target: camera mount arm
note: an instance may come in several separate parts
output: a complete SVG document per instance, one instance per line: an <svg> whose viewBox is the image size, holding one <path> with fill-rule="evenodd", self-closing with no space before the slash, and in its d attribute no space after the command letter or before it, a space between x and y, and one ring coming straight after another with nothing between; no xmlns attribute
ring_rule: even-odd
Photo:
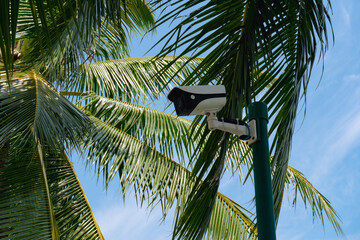
<svg viewBox="0 0 360 240"><path fill-rule="evenodd" d="M246 141L249 146L256 142L257 140L256 128L256 124L255 120L251 120L249 123L245 123L241 121L237 120L225 120L219 121L216 116L216 112L209 112L211 113L207 113L207 116L208 126L210 130L219 130L228 132L236 135L242 140L246 140Z"/></svg>

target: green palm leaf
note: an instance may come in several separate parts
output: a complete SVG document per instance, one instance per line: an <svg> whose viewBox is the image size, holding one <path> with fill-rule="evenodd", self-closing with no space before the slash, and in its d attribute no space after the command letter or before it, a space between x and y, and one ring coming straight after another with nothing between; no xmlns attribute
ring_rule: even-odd
<svg viewBox="0 0 360 240"><path fill-rule="evenodd" d="M80 70L78 75L72 80L72 85L68 87L79 92L93 92L101 95L129 101L135 101L140 98L139 95L145 98L158 98L161 90L170 88L169 78L173 76L173 84L180 84L186 76L201 62L202 58L197 58L190 61L188 57L183 57L179 58L173 57L166 57L153 61L153 57L142 57L136 58L121 59L101 62L97 62L83 65ZM160 74L158 72L171 61L176 60L170 68ZM186 67L185 62L189 62Z"/></svg>
<svg viewBox="0 0 360 240"><path fill-rule="evenodd" d="M124 195L130 188L134 189L137 197L142 204L146 199L149 205L154 206L160 202L165 216L176 201L177 211L182 212L187 198L188 198L193 185L190 179L191 172L166 156L117 128L90 115L90 118L96 127L93 131L93 137L85 144L89 150L87 154L88 158L88 164L93 165L99 174L103 174L107 185L116 174L120 179L121 189ZM225 233L235 239L246 238L256 232L255 227L245 212L243 208L222 194L218 193L215 203L218 210L212 214L212 223L207 230L214 239L222 239ZM243 232L239 232L233 227L237 225L241 229L247 229ZM219 229L219 225L224 227Z"/></svg>
<svg viewBox="0 0 360 240"><path fill-rule="evenodd" d="M74 71L80 64L93 59L104 59L124 57L128 54L127 36L128 32L144 32L154 27L154 20L151 9L147 3L141 0L113 1L86 1L64 0L56 1L50 0L46 1L30 0L32 1L21 0L2 2L1 11L2 20L0 26L0 46L2 58L7 75L13 67L14 51L16 45L15 40L29 40L27 44L23 45L21 51L24 57L21 62L25 67L34 66L43 69L42 73L46 75L50 74L52 78L66 78L68 73Z"/></svg>
<svg viewBox="0 0 360 240"><path fill-rule="evenodd" d="M91 110L92 114L98 118L102 118L107 122L121 130L139 139L143 139L145 144L153 146L152 142L145 138L149 136L154 136L154 140L161 139L159 142L172 142L171 139L166 140L161 136L154 135L154 129L159 129L159 131L164 131L174 129L175 132L183 132L185 134L185 130L191 126L191 122L189 121L147 108L94 95L90 95L86 97L93 100L87 105ZM301 190L304 188L311 189L322 198L316 199L315 194L301 194L304 201L309 201L314 215L324 221L323 216L323 209L331 223L335 223L334 227L340 229L337 220L337 214L326 199L307 181L301 181L307 184L299 186L299 181L287 180L294 185L295 188ZM238 171L240 173L242 168L246 167L249 172L252 168L251 164L252 154L251 149L247 146L245 142L241 141L237 138L233 138L232 143L229 147L228 155L226 157L227 161L232 167L234 172ZM161 127L163 121L172 121L177 124L182 124L179 130L176 125L173 126L168 123L164 125L172 127ZM165 136L177 136L174 132L167 132ZM165 155L167 155L168 149L173 143L165 147ZM187 141L194 142L194 139L186 137ZM289 166L287 171L297 171ZM139 129L143 129L144 132L139 135ZM288 174L287 179L290 176L299 176L292 174ZM151 116L146 118L147 113ZM315 203L322 203L319 206ZM150 119L148 121L140 119ZM152 115L159 115L158 117ZM178 147L181 147L181 143ZM139 127L142 123L143 125ZM296 199L296 191L295 196Z"/></svg>
<svg viewBox="0 0 360 240"><path fill-rule="evenodd" d="M28 63L35 60L35 62L44 63L44 71L53 78L68 79L68 72L75 72L81 63L102 59L117 58L121 58L128 55L127 33L133 31L138 32L146 30L153 26L154 20L150 9L145 2L137 0L129 1L64 1L63 5L60 3L48 4L38 16L44 15L48 17L49 24L44 24L45 17L41 17L42 28L37 28L30 22L31 26L24 29L23 38L29 37L35 40L31 45L25 55L24 61ZM44 34L39 30L44 30Z"/></svg>
<svg viewBox="0 0 360 240"><path fill-rule="evenodd" d="M9 150L9 157L5 165L0 170L1 179L0 186L0 236L10 239L103 239L102 235L92 213L84 193L69 161L64 153L59 153L55 154L40 145L36 146L34 142L28 142L26 147L20 151L12 146Z"/></svg>
<svg viewBox="0 0 360 240"><path fill-rule="evenodd" d="M46 157L47 169L47 175L50 185L51 199L54 205L56 221L57 221L61 239L104 239L97 223L90 207L89 203L72 166L72 164L65 154L56 154L58 155L50 154Z"/></svg>
<svg viewBox="0 0 360 240"><path fill-rule="evenodd" d="M114 126L132 136L142 141L149 146L172 158L175 152L179 159L185 159L184 156L190 157L192 151L193 145L199 141L194 135L190 135L188 130L190 129L192 121L182 118L160 111L138 105L99 96L94 94L91 94L82 99L88 102L85 107L90 111L92 115Z"/></svg>
<svg viewBox="0 0 360 240"><path fill-rule="evenodd" d="M253 218L253 214L229 198L218 192L216 201L214 207L211 218L206 235L205 235L207 239L257 239L257 232L256 227L252 220L246 215L244 213L248 214Z"/></svg>
<svg viewBox="0 0 360 240"><path fill-rule="evenodd" d="M159 56L167 55L181 46L183 50L180 55L185 55L194 50L194 58L205 52L209 52L202 62L195 70L191 77L186 79L185 84L191 84L199 79L200 84L209 84L220 76L219 84L224 84L227 90L227 104L223 112L219 113L220 116L243 119L242 115L248 105L257 98L262 98L269 106L272 122L270 133L274 134L274 141L272 147L272 152L275 158L273 166L275 170L273 185L276 219L278 219L280 211L293 131L298 106L301 96L306 94L310 74L318 48L315 42L320 41L320 55L325 52L327 44L327 28L326 24L330 21L326 7L322 1L244 1L188 1L184 0L171 3L173 10L161 17L159 25L177 16L187 9L194 9L179 22L163 39L166 43ZM204 175L211 166L208 159L200 155L195 165L194 174ZM198 148L204 151L218 151L213 147L222 142L221 147L225 147L226 141L221 141L221 137L215 135L208 140L213 142L210 148ZM205 228L190 224L183 228L183 230L192 228L196 233ZM263 91L275 77L279 78L269 90ZM205 193L198 191L199 196ZM214 174L209 179L216 178Z"/></svg>
<svg viewBox="0 0 360 240"><path fill-rule="evenodd" d="M11 140L11 138L20 135L23 137L17 140L17 144L21 145L29 141L33 141L35 136L41 145L54 149L59 149L63 150L68 144L76 146L85 133L89 123L85 115L66 99L59 94L42 76L35 72L29 73L14 73L9 86L5 77L5 73L2 73L0 80L0 106L1 110L0 115L0 146Z"/></svg>
<svg viewBox="0 0 360 240"><path fill-rule="evenodd" d="M334 228L337 233L343 234L342 230L339 223L340 219L339 216L334 209L330 204L330 201L325 198L304 176L301 172L297 170L290 166L288 166L287 176L286 183L289 187L290 184L293 185L294 196L293 201L294 206L297 201L297 194L299 192L305 206L310 205L312 212L314 218L319 218L321 222L324 226L324 213Z"/></svg>
<svg viewBox="0 0 360 240"><path fill-rule="evenodd" d="M336 232L342 234L342 230L340 224L340 217L327 199L308 181L300 171L290 166L288 167L286 178L286 187L292 191L287 191L288 198L292 199L292 203L295 207L298 201L298 194L299 194L305 206L309 205L311 209L314 219L319 219L323 226L325 214L328 220L333 226ZM229 166L232 171L242 173L244 167L247 171L244 180L240 173L240 180L245 184L249 176L251 177L252 167L252 151L244 142L234 137L233 146L229 148L228 157ZM273 156L270 157L273 161Z"/></svg>
<svg viewBox="0 0 360 240"><path fill-rule="evenodd" d="M50 196L48 179L46 178L42 153L33 145L28 146L27 151L21 152L21 160L18 161L20 152L10 154L9 159L5 166L0 169L2 179L0 183L1 187L0 202L0 226L2 237L9 239L36 239L40 238L47 239L58 239L58 229L55 219L55 215Z"/></svg>
<svg viewBox="0 0 360 240"><path fill-rule="evenodd" d="M251 178L252 162L253 157L252 153L252 149L245 143L247 142L242 141L237 137L232 136L231 138L230 136L230 141L227 154L225 159L226 161L226 166L231 170L233 175L237 173L239 176L240 183L241 182L245 183L247 179L250 175Z"/></svg>
<svg viewBox="0 0 360 240"><path fill-rule="evenodd" d="M90 123L85 115L59 93L36 72L26 73L13 73L10 86L5 79L1 77L0 86L1 91L0 98L0 106L2 110L0 114L0 147L7 152L7 159L2 160L0 188L3 193L1 193L1 232L5 237L27 239L42 239L74 238L98 239L102 237L87 201L70 163L63 152L69 145L76 146Z"/></svg>

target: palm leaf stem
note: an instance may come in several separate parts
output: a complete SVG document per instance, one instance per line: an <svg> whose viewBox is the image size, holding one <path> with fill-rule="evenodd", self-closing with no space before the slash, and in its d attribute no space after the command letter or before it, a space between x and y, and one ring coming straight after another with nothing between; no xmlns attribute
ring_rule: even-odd
<svg viewBox="0 0 360 240"><path fill-rule="evenodd" d="M63 156L66 158L67 163L70 168L72 173L75 178L76 182L79 187L81 194L83 197L86 203L87 208L90 210L91 218L96 228L97 232L99 235L100 240L104 240L104 238L102 234L98 224L96 220L93 212L91 209L90 204L82 187L80 183L80 181L77 176L72 163L66 155Z"/></svg>
<svg viewBox="0 0 360 240"><path fill-rule="evenodd" d="M51 194L49 189L49 185L47 177L46 168L43 157L43 152L38 140L36 138L35 142L36 140L37 149L41 167L43 182L44 180L45 191L47 200L49 216L50 220L51 228L51 235L53 240L55 240L59 239L59 233L58 226L56 222L53 204L51 198Z"/></svg>

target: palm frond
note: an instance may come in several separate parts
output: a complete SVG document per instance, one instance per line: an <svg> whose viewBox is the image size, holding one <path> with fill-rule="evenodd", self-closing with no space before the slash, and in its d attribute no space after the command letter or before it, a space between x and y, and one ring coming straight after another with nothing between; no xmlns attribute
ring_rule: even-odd
<svg viewBox="0 0 360 240"><path fill-rule="evenodd" d="M245 143L247 142L242 141L236 136L235 136L230 137L230 138L228 150L226 157L226 166L231 170L233 175L237 173L239 176L240 183L241 182L245 183L247 179L250 175L251 178L252 162L253 157L252 153L252 149Z"/></svg>
<svg viewBox="0 0 360 240"><path fill-rule="evenodd" d="M55 153L44 147L35 143L35 138L33 142L30 141L19 151L16 146L11 144L9 150L9 157L5 165L1 167L0 172L1 177L0 186L0 236L10 239L103 239L100 231L93 216L89 205L69 161L64 153Z"/></svg>
<svg viewBox="0 0 360 240"><path fill-rule="evenodd" d="M65 149L66 145L77 146L79 140L81 140L88 126L89 122L86 116L82 112L66 99L59 94L42 76L35 72L27 73L14 73L9 88L9 85L3 71L0 80L0 106L1 110L0 115L0 146L4 144L13 137L20 135L23 137L18 142L19 146L31 140L36 135L40 144L53 149Z"/></svg>
<svg viewBox="0 0 360 240"><path fill-rule="evenodd" d="M195 139L194 135L190 135L189 132L192 122L186 119L182 118L160 111L138 105L103 97L93 94L89 94L82 100L87 102L86 109L89 110L92 115L114 126L124 132L142 141L149 146L172 158L174 155L174 151L180 159L185 159L184 156L190 156L192 151L193 145L197 143L199 139Z"/></svg>
<svg viewBox="0 0 360 240"><path fill-rule="evenodd" d="M103 174L105 183L108 184L117 174L120 179L121 189L124 195L132 187L141 204L147 199L149 205L154 207L156 204L161 203L164 218L176 201L177 211L182 212L193 186L193 182L188 180L190 180L191 172L163 154L148 146L139 140L129 135L117 128L90 115L90 118L96 127L93 131L93 137L86 143L88 160L88 165L93 165L99 174ZM246 238L256 233L255 227L242 207L220 193L215 193L216 198L214 203L218 209L212 216L211 224L205 231L216 239L222 239L224 232L236 239ZM241 232L235 231L234 226L239 226L247 231ZM219 228L220 224L223 228Z"/></svg>
<svg viewBox="0 0 360 240"><path fill-rule="evenodd" d="M307 1L299 3L294 1L282 8L287 8L285 21L290 24L292 18L296 28L278 27L276 33L271 40L275 42L283 42L278 46L283 48L285 63L279 65L276 69L282 67L285 71L265 94L262 99L268 104L270 117L274 119L273 123L269 130L270 134L274 133L274 140L271 149L274 156L273 167L275 167L275 171L273 179L273 188L276 220L280 212L284 189L285 180L291 147L292 136L294 131L296 116L302 95L306 104L306 93L313 64L318 50L318 45L320 48L320 56L323 56L327 48L327 22L331 24L327 9L323 2L315 1ZM283 20L279 19L277 25L284 24ZM315 44L320 41L320 45ZM330 1L328 3L330 8Z"/></svg>
<svg viewBox="0 0 360 240"><path fill-rule="evenodd" d="M0 188L1 193L0 196L0 227L3 237L9 239L58 239L58 228L53 216L55 215L53 206L51 204L50 194L47 187L48 181L44 176L44 165L40 162L44 160L40 158L41 151L39 153L34 145L28 147L25 151L21 153L21 159L18 159L17 154L11 154L5 167L0 168L1 175Z"/></svg>
<svg viewBox="0 0 360 240"><path fill-rule="evenodd" d="M301 172L297 170L290 166L288 166L287 176L287 180L286 184L287 184L289 188L291 184L293 187L294 196L292 204L294 205L297 203L298 197L297 197L299 192L305 206L309 205L311 207L313 218L318 218L321 222L324 226L324 213L333 227L337 234L338 233L343 234L343 232L339 222L340 220L339 216L332 206L331 207L330 201L323 196L304 176Z"/></svg>
<svg viewBox="0 0 360 240"><path fill-rule="evenodd" d="M63 80L71 72L75 70L81 64L89 60L117 58L127 56L128 52L127 38L129 33L142 33L154 27L154 19L150 6L142 0L110 1L86 1L65 0L55 1L22 0L18 1L3 2L1 8L1 29L0 46L6 72L12 69L15 45L15 40L26 40L31 42L24 44L21 50L23 57L21 62L23 67L34 67L42 69L44 75L50 74L52 79Z"/></svg>
<svg viewBox="0 0 360 240"><path fill-rule="evenodd" d="M221 150L217 151L202 151L199 157L199 159L203 160L202 169L198 170L200 164L195 164L194 169L200 172L199 177L195 178L196 174L192 173L192 178L196 182L186 202L184 210L181 213L178 220L175 225L173 234L179 239L202 239L207 229L215 203L221 176L222 176L223 172L225 157L228 144L226 136L229 134L218 131L213 131L210 135L208 140L204 148L208 147L207 144L215 145ZM204 181L201 181L201 177L206 174L207 166L212 166ZM213 161L214 157L216 161Z"/></svg>
<svg viewBox="0 0 360 240"><path fill-rule="evenodd" d="M90 205L82 188L70 161L64 153L59 154L47 154L45 160L47 164L46 170L47 172L47 176L50 186L51 199L54 207L56 219L60 233L61 239L104 239L91 209Z"/></svg>
<svg viewBox="0 0 360 240"><path fill-rule="evenodd" d="M308 181L300 171L288 165L288 168L286 178L286 187L291 191L287 191L288 198L293 199L292 203L295 207L299 198L299 194L306 208L309 205L311 209L314 220L319 219L324 226L325 216L332 225L337 233L343 233L340 223L340 218L328 199L323 195ZM251 177L252 167L252 153L247 145L238 139L234 139L233 144L228 153L229 157L228 158L229 165L233 173L237 171L242 173L241 168L246 168L247 172L245 170L246 177L242 180L241 175L240 178L244 185L248 177ZM270 157L273 161L273 156Z"/></svg>
<svg viewBox="0 0 360 240"><path fill-rule="evenodd" d="M218 192L217 195L217 200L216 200L207 232L205 235L206 239L257 239L257 231L254 222L250 219L248 215L252 216L253 218L253 214L229 198L222 194ZM249 214L244 216L244 213ZM226 228L223 227L226 226Z"/></svg>
<svg viewBox="0 0 360 240"><path fill-rule="evenodd" d="M322 1L295 1L297 0L259 1L190 1L185 0L176 2L162 1L171 5L172 9L160 19L159 24L179 16L187 9L193 9L161 40L166 43L158 56L164 56L181 47L181 56L193 52L194 58L205 52L209 52L200 65L196 68L191 76L185 80L184 84L191 84L198 81L202 84L209 84L220 76L220 80L215 84L224 84L227 91L227 104L223 112L218 114L223 117L244 119L243 114L250 102L260 98L269 105L271 120L270 132L275 136L271 150L274 157L275 174L273 180L273 190L275 198L275 211L277 220L280 211L292 137L298 105L302 96L306 96L306 92L310 74L317 52L322 56L326 49L328 40L327 31L327 25L330 21L328 9ZM208 159L200 158L197 164L203 173L207 171L206 167L210 167ZM216 144L210 148L198 148L204 151L217 151ZM263 91L276 76L277 79L269 90Z"/></svg>
<svg viewBox="0 0 360 240"><path fill-rule="evenodd" d="M197 58L190 61L186 67L185 64L190 59L186 57L178 58L174 64L168 69L160 74L157 73L167 64L172 61L175 57L166 57L159 59L153 61L153 57L141 57L139 58L131 58L92 63L83 65L77 75L73 79L72 84L69 88L79 92L93 92L99 95L130 101L135 101L141 97L138 96L144 96L144 98L158 98L161 91L170 87L169 78L175 75L172 82L177 85L181 83L186 76L190 74L191 70L197 66L201 62L202 58Z"/></svg>

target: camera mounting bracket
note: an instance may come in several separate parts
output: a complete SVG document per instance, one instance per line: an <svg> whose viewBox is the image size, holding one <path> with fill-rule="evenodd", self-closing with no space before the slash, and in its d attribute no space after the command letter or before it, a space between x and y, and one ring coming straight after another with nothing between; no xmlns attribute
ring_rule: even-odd
<svg viewBox="0 0 360 240"><path fill-rule="evenodd" d="M216 116L216 112L210 112L206 114L207 116L208 126L210 130L219 130L228 132L236 135L242 140L246 140L247 144L250 146L257 141L256 125L256 121L255 120L251 120L251 121L247 123L242 123L244 122L237 120L239 119L233 120L231 118L231 122L223 121L225 120L219 121Z"/></svg>

